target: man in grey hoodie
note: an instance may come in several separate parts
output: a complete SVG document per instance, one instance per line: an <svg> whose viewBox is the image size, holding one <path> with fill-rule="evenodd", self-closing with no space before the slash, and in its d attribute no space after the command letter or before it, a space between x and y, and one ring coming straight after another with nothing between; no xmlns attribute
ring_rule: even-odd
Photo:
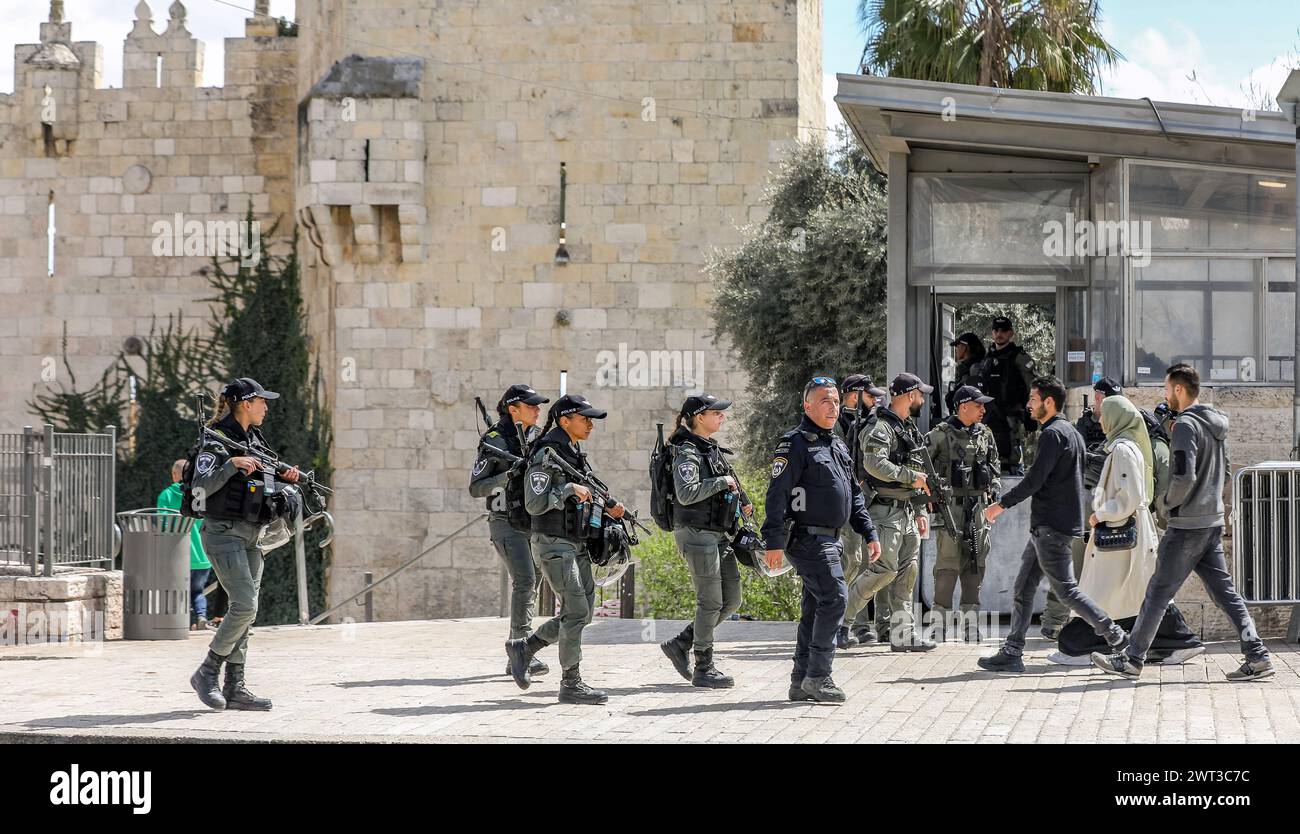
<svg viewBox="0 0 1300 834"><path fill-rule="evenodd" d="M1224 518L1223 490L1227 466L1224 446L1229 418L1212 406L1199 403L1200 376L1194 368L1180 363L1166 370L1165 391L1170 408L1179 413L1172 435L1170 484L1166 493L1158 498L1158 508L1168 514L1169 528L1160 543L1155 571L1149 583L1126 650L1116 654L1092 653L1093 664L1104 671L1134 679L1140 676L1145 658L1169 603L1192 571L1197 573L1214 603L1226 613L1238 632L1246 662L1237 670L1226 674L1231 681L1257 680L1274 674L1269 655L1242 598L1234 587L1222 545Z"/></svg>

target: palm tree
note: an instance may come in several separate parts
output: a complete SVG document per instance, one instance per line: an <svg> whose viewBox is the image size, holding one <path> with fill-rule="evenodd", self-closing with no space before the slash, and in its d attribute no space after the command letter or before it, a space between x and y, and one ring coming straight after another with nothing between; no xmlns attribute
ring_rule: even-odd
<svg viewBox="0 0 1300 834"><path fill-rule="evenodd" d="M1099 33L1099 0L860 0L858 14L867 39L861 62L862 73L996 87L1093 94L1096 90L1099 69L1111 66L1123 56Z"/></svg>

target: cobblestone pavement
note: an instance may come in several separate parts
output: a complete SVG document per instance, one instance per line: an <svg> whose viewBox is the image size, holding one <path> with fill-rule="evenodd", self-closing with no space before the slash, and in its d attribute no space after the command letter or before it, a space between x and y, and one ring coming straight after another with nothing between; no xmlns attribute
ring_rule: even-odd
<svg viewBox="0 0 1300 834"><path fill-rule="evenodd" d="M729 622L719 628L716 661L738 681L734 690L697 690L678 677L654 643L676 633L683 622L598 620L586 631L583 673L589 683L609 692L609 704L595 708L556 703L558 679L553 646L541 653L554 671L523 692L504 673L504 621L496 618L258 629L251 642L248 680L251 690L276 702L272 712L212 712L200 705L187 680L205 652L206 638L195 633L186 641L112 642L95 647L15 646L0 648L0 741L76 740L365 741L513 741L860 742L1300 742L1300 658L1297 647L1269 640L1277 675L1265 682L1233 684L1222 676L1239 663L1235 644L1213 643L1206 654L1176 668L1149 667L1137 685L1091 669L1059 667L1046 661L1047 643L1030 640L1024 676L1000 676L978 670L975 659L996 649L995 641L977 645L946 644L927 654L897 654L876 645L837 654L833 675L848 695L848 704L836 707L786 701L794 624Z"/></svg>

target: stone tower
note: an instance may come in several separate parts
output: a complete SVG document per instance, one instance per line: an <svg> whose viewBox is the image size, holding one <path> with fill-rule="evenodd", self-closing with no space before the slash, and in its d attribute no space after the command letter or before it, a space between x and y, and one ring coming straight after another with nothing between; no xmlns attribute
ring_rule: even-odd
<svg viewBox="0 0 1300 834"><path fill-rule="evenodd" d="M483 511L465 490L481 428L471 404L476 393L491 405L512 382L529 382L554 401L563 369L568 387L610 411L587 445L596 468L617 493L644 507L655 420L670 420L690 387L701 387L724 396L743 395L744 377L711 335L709 278L702 267L710 250L739 243L739 226L763 217L762 186L789 141L823 127L820 3L815 0L568 2L386 0L378 6L327 0L300 6L298 213L311 232L303 282L311 294L312 328L332 377L338 529L329 586L331 603L360 589L366 569L382 575ZM482 522L376 591L375 609L388 618L498 614L503 596L503 574ZM563 163L568 263L557 263ZM648 373L628 373L638 360L652 364Z"/></svg>

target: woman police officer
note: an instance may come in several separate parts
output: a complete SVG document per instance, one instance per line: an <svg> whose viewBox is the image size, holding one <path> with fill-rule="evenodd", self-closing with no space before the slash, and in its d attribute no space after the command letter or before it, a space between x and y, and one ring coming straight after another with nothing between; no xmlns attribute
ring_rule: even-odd
<svg viewBox="0 0 1300 834"><path fill-rule="evenodd" d="M714 628L739 608L741 595L740 576L736 558L728 545L737 529L742 511L748 517L754 510L729 462L723 456L730 453L711 438L720 429L731 402L706 394L687 398L677 416L676 427L668 442L672 452L671 464L674 486L672 509L674 539L689 568L697 598L695 619L677 636L659 645L679 673L697 687L730 688L735 680L719 671L713 663ZM688 653L693 647L695 664L692 672Z"/></svg>
<svg viewBox="0 0 1300 834"><path fill-rule="evenodd" d="M471 473L469 488L471 496L485 499L488 505L490 538L511 576L510 639L526 638L536 611L536 599L539 574L530 548L528 514L523 505L523 493L511 479L522 481L522 472L512 474L512 466L508 461L481 450ZM526 384L515 384L506 390L496 407L499 419L480 439L480 443L506 452L517 457L522 456L524 445L533 439L540 411L539 405L550 401ZM539 658L530 659L529 671L532 676L545 675L550 669ZM523 425L526 437L519 437L516 425ZM507 657L506 675L512 674Z"/></svg>
<svg viewBox="0 0 1300 834"><path fill-rule="evenodd" d="M274 490L270 480L274 477L293 484L299 480L299 471L294 467L276 476L264 470L255 457L235 455L218 440L205 440L196 457L191 484L195 502L205 521L201 534L204 547L217 577L229 596L229 608L210 644L207 657L189 681L203 703L214 709L270 710L272 701L254 696L244 686L244 670L249 634L257 613L258 597L263 570L263 554L257 543L263 529L279 511L267 493ZM249 378L238 378L223 389L217 413L209 424L210 429L253 449L271 451L258 428L267 415L268 401L280 397ZM224 684L218 687L218 673L223 661L226 665Z"/></svg>

